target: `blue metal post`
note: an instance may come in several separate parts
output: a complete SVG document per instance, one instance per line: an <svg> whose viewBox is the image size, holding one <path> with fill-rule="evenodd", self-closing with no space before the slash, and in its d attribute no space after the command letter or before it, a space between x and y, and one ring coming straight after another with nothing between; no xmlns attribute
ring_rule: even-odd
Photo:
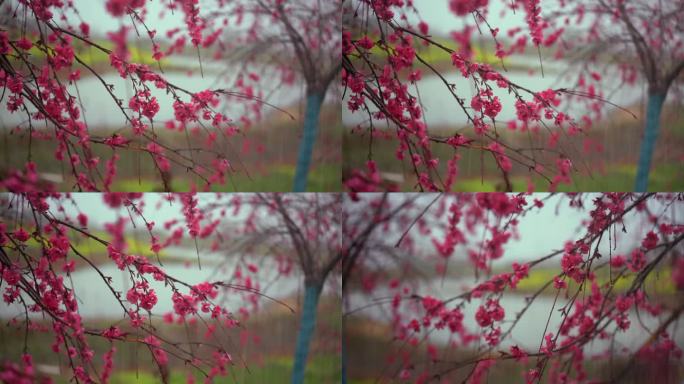
<svg viewBox="0 0 684 384"><path fill-rule="evenodd" d="M317 285L306 285L300 325L298 334L291 381L292 384L303 384L306 365L309 349L316 323L317 311L318 302L321 290Z"/></svg>
<svg viewBox="0 0 684 384"><path fill-rule="evenodd" d="M323 96L318 93L312 93L307 96L306 103L304 126L302 139L299 150L293 192L302 192L306 191L308 175L312 157L313 147L315 143L318 129L320 112L323 101Z"/></svg>
<svg viewBox="0 0 684 384"><path fill-rule="evenodd" d="M651 163L656 142L658 137L660 126L660 116L665 99L665 95L657 93L653 93L648 96L646 119L646 125L641 146L635 186L635 192L647 192L649 174Z"/></svg>

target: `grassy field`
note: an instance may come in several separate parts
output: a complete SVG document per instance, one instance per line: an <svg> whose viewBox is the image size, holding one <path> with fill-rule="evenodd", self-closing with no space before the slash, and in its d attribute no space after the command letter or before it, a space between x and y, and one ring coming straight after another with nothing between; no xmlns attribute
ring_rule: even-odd
<svg viewBox="0 0 684 384"><path fill-rule="evenodd" d="M660 296L673 296L677 294L677 290L672 281L672 271L670 267L664 267L647 276L644 286L648 293ZM520 293L533 293L537 291L554 278L562 273L561 268L535 268L530 271L529 276L519 282L515 292ZM628 291L635 279L635 274L631 273L616 279L617 272L613 271L613 276L607 267L596 271L597 279L597 283L602 286L614 280L613 292L617 294L624 293ZM573 292L580 286L573 280L566 277L571 292ZM547 294L556 294L556 289L551 286L544 292Z"/></svg>

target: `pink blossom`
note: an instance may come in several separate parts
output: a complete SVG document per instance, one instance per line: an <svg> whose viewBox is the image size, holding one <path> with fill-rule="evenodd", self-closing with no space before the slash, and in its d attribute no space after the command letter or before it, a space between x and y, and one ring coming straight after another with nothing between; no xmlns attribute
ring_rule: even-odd
<svg viewBox="0 0 684 384"><path fill-rule="evenodd" d="M636 249L632 252L631 256L631 260L628 264L628 266L633 272L637 272L644 268L646 261L644 253L640 250Z"/></svg>
<svg viewBox="0 0 684 384"><path fill-rule="evenodd" d="M511 346L509 350L511 355L514 357L516 361L526 363L528 358L526 352L522 350L516 345L512 346Z"/></svg>
<svg viewBox="0 0 684 384"><path fill-rule="evenodd" d="M20 48L24 50L29 50L33 46L32 42L28 39L24 37L23 37L15 43Z"/></svg>
<svg viewBox="0 0 684 384"><path fill-rule="evenodd" d="M374 42L366 35L365 34L362 38L357 41L357 44L361 47L367 50L369 50L374 46Z"/></svg>
<svg viewBox="0 0 684 384"><path fill-rule="evenodd" d="M87 227L88 225L88 216L83 213L79 213L77 216L77 219L81 227Z"/></svg>
<svg viewBox="0 0 684 384"><path fill-rule="evenodd" d="M653 231L649 231L643 240L642 242L642 246L645 250L649 250L654 248L657 246L658 238L657 233L656 235Z"/></svg>
<svg viewBox="0 0 684 384"><path fill-rule="evenodd" d="M625 257L621 255L615 255L611 257L610 265L615 268L619 268L625 265Z"/></svg>
<svg viewBox="0 0 684 384"><path fill-rule="evenodd" d="M450 0L449 3L450 10L454 13L459 16L463 16L469 13L474 11L478 8L486 7L489 0Z"/></svg>
<svg viewBox="0 0 684 384"><path fill-rule="evenodd" d="M504 153L504 149L499 143L495 142L491 142L487 147L491 152L494 156L501 170L505 172L509 172L512 168L512 164L509 157Z"/></svg>
<svg viewBox="0 0 684 384"><path fill-rule="evenodd" d="M134 96L130 99L129 103L129 107L136 112L137 112L150 119L152 119L158 112L160 108L158 103L156 97L151 97L149 89L144 91L140 91Z"/></svg>
<svg viewBox="0 0 684 384"><path fill-rule="evenodd" d="M87 23L83 22L79 24L79 29L83 35L88 36L90 31L90 25Z"/></svg>
<svg viewBox="0 0 684 384"><path fill-rule="evenodd" d="M13 234L13 236L17 241L22 242L26 242L30 237L30 235L23 227L19 227Z"/></svg>
<svg viewBox="0 0 684 384"><path fill-rule="evenodd" d="M476 313L475 318L477 322L481 327L485 327L490 325L494 322L503 320L505 313L504 309L500 305L498 300L492 299L488 299L486 305L481 305L478 309Z"/></svg>
<svg viewBox="0 0 684 384"><path fill-rule="evenodd" d="M155 359L156 363L163 366L168 364L168 357L166 352L160 347L161 343L158 338L152 335L150 335L144 338L144 342L149 346L152 351L153 355Z"/></svg>
<svg viewBox="0 0 684 384"><path fill-rule="evenodd" d="M115 351L116 353L116 348L112 346L110 350L104 354L103 358L104 364L101 376L103 383L107 383L110 377L114 366L114 362L113 358Z"/></svg>
<svg viewBox="0 0 684 384"><path fill-rule="evenodd" d="M156 305L157 301L157 297L154 290L150 288L146 280L140 282L136 282L132 288L128 290L126 297L129 302L142 308L149 311Z"/></svg>
<svg viewBox="0 0 684 384"><path fill-rule="evenodd" d="M551 356L556 346L556 342L554 339L554 335L553 333L549 333L545 335L544 340L544 345L541 347L540 352L546 354L547 356Z"/></svg>
<svg viewBox="0 0 684 384"><path fill-rule="evenodd" d="M62 268L63 272L67 273L71 273L75 271L75 262L76 261L72 260L68 262L64 264L64 265Z"/></svg>
<svg viewBox="0 0 684 384"><path fill-rule="evenodd" d="M115 17L122 16L126 13L137 8L143 7L145 4L145 0L107 0L105 7L108 12Z"/></svg>
<svg viewBox="0 0 684 384"><path fill-rule="evenodd" d="M118 327L114 326L113 326L102 332L102 336L108 339L112 340L119 339L123 338L126 334L122 332L121 331Z"/></svg>

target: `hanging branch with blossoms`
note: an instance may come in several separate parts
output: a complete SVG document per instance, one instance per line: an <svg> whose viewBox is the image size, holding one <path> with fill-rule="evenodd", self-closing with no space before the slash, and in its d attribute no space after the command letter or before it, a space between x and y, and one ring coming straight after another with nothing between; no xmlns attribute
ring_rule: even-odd
<svg viewBox="0 0 684 384"><path fill-rule="evenodd" d="M0 105L7 116L22 122L10 128L12 133L28 136L28 152L25 167L4 170L0 177L0 187L15 192L30 192L55 187L36 166L32 143L43 141L55 143L54 159L63 165L71 187L78 191L108 191L114 187L123 155L149 160L158 174L164 190L172 190L172 176L178 172L193 175L192 185L197 189L225 183L230 174L240 170L229 157L231 139L260 114L260 107L267 102L254 92L251 84L259 79L237 81L232 89L189 89L167 81L163 61L188 49L196 51L201 76L204 76L201 51L223 50L222 36L227 18L207 18L208 12L196 0L177 0L161 3L163 19L165 13L182 12L184 25L169 30L161 39L153 25L149 25L148 1L108 0L102 6L103 17L117 18L122 26L116 31L107 33L107 46L91 35L91 27L74 2L20 1L2 2L4 24L0 29ZM104 135L88 123L86 116L96 111L84 111L80 85L93 78L98 93L120 113L122 126L112 133ZM130 44L141 42L152 45L152 58L135 63ZM105 70L114 70L133 94L125 100L105 74ZM185 140L165 140L161 131L181 133ZM244 111L236 119L227 108L244 103ZM159 121L160 109L173 110L173 118L167 121ZM106 55L108 64L93 63L92 56ZM166 96L164 101L157 97L163 92ZM162 40L170 45L162 50Z"/></svg>
<svg viewBox="0 0 684 384"><path fill-rule="evenodd" d="M0 275L3 298L3 315L13 308L16 312L7 325L26 332L43 332L53 337L52 352L66 359L67 375L77 382L107 382L111 375L117 350L128 343L149 351L163 381L167 382L171 368L182 364L188 370L189 380L199 375L209 381L228 375L233 365L248 363L237 359L243 352L232 343L226 332L233 329L241 329L241 334L250 335L244 324L259 309L263 298L295 312L289 305L266 294L269 287L278 279L294 275L297 259L284 244L273 240L288 237L268 215L276 209L275 202L281 199L278 195L219 195L211 197L191 194L158 195L156 204L149 207L152 197L141 193L104 193L101 197L104 209L119 213L114 221L95 224L81 206L84 196L42 193L38 194L5 194L0 196L2 207L0 227ZM114 319L109 326L83 318L79 291L88 288L74 283L73 274L80 269L92 270L120 309L121 319ZM314 217L301 227L306 238L330 239L332 247L339 238L335 220L320 212L309 215L308 210L314 207L334 207L334 199L304 195L300 198L284 199L297 222ZM182 247L188 243L201 244L197 257L225 252L226 260L207 258L202 265L215 268L214 277L203 281L190 283L183 277L169 273L167 263L175 263L167 254L162 264L160 256L169 247ZM0 361L0 379L12 382L19 380L39 381L44 378L34 365L31 347L25 340L21 362ZM321 287L333 267L316 257L303 273L321 278ZM158 326L161 321L186 327L192 325L198 337L166 333ZM131 249L129 234L132 228L149 237L149 249ZM161 224L151 220L162 205L177 205L178 213ZM126 281L124 288L102 267L112 263ZM98 357L94 343L97 338L106 339L110 348ZM172 311L159 314L160 300L170 300ZM317 243L309 249L323 252L325 244ZM182 259L188 268L195 267L189 259Z"/></svg>
<svg viewBox="0 0 684 384"><path fill-rule="evenodd" d="M388 321L391 332L383 367L373 372L380 380L400 380L420 383L446 381L477 383L516 372L528 383L546 382L597 381L618 382L639 370L663 382L676 382L682 355L681 335L674 326L684 310L681 298L684 287L682 194L629 194L617 193L562 195L482 193L453 195L385 194L360 195L345 201L344 254L346 299L344 316L346 327L362 323L365 315ZM523 236L530 236L529 225L524 232L522 226L543 209L561 212L576 211L582 218L574 236L553 249L529 249L537 254L508 264L502 260L509 246ZM530 316L543 317L541 338L535 348L525 347L513 333L519 328L530 328ZM554 277L543 273L543 282L520 292L527 279L553 264ZM475 280L463 279L457 292L444 282L470 267ZM636 346L620 346L619 336L627 332L639 335ZM513 313L508 299L516 295L525 295ZM443 347L431 337L436 334L449 335ZM538 311L545 294L549 298L543 314Z"/></svg>
<svg viewBox="0 0 684 384"><path fill-rule="evenodd" d="M526 46L534 49L539 57L539 68L544 77L542 52L557 44L564 28L553 26L542 17L540 1L534 0L504 1L501 17L521 11L525 16L525 25L511 28L507 33L507 43L499 37L500 29L487 21L491 6L490 1L449 1L449 9L464 25L462 29L451 33L458 47L454 48L445 45L431 35L429 22L423 20L411 1L356 0L346 3L343 27L343 82L346 94L345 107L348 113L367 116L351 133L367 136L369 143L367 169L346 169L345 184L351 191L367 191L393 189L398 187L383 181L373 156L374 141L389 137L397 141L396 160L407 164L415 179L415 188L421 191L449 191L458 186L459 161L465 151L481 153L480 158L491 157L501 176L503 188L508 191L514 189L510 176L514 166L529 172L527 190L534 189L531 177L542 178L552 191L562 184L571 184L571 175L583 165L580 151L574 145L571 139L585 134L592 119L587 115L577 118L565 111L569 104L579 93L565 88L537 90L509 80L504 59L525 52ZM417 84L426 75L435 76L453 98L453 109L462 112L468 127L447 135L434 133L425 119L426 105L422 104ZM502 69L497 69L490 63L477 59L471 46L474 30L494 41L496 57ZM452 71L435 67L421 52L425 46L451 56ZM447 75L458 74L469 83L474 92L459 88ZM515 119L507 122L497 119L503 108L515 109ZM446 160L435 155L437 146L451 147L452 156ZM505 92L513 96L514 105L504 105L496 92ZM522 134L526 140L513 140L507 131ZM592 94L585 97L606 102L602 97Z"/></svg>

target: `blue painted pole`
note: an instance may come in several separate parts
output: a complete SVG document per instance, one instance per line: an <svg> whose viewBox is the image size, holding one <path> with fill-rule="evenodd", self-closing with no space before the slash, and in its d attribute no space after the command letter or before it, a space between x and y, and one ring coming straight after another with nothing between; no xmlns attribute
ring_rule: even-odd
<svg viewBox="0 0 684 384"><path fill-rule="evenodd" d="M646 125L640 151L640 154L635 185L635 192L647 192L649 174L655 145L659 134L660 124L660 117L666 94L653 93L648 96L646 119Z"/></svg>
<svg viewBox="0 0 684 384"><path fill-rule="evenodd" d="M320 112L323 101L323 95L316 93L312 93L307 95L305 111L304 127L302 140L300 144L293 190L295 192L302 192L306 191L308 175L312 157L313 147L315 143L317 134Z"/></svg>
<svg viewBox="0 0 684 384"><path fill-rule="evenodd" d="M304 301L302 311L296 346L293 368L291 379L291 384L303 384L304 380L306 364L310 345L316 323L317 309L318 302L321 290L317 285L306 285L305 290Z"/></svg>

